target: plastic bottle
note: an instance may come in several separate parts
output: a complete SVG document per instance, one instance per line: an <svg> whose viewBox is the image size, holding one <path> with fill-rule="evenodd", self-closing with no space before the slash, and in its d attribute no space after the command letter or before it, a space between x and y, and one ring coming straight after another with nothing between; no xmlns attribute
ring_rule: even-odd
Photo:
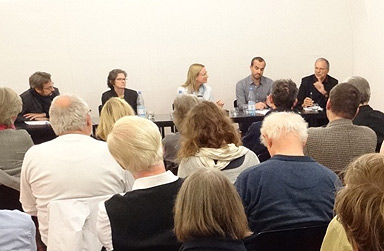
<svg viewBox="0 0 384 251"><path fill-rule="evenodd" d="M144 99L141 91L138 91L137 106L137 115L140 117L146 118L146 111L144 103Z"/></svg>
<svg viewBox="0 0 384 251"><path fill-rule="evenodd" d="M249 90L248 99L248 114L254 116L256 114L256 110L255 95L253 86L250 86Z"/></svg>

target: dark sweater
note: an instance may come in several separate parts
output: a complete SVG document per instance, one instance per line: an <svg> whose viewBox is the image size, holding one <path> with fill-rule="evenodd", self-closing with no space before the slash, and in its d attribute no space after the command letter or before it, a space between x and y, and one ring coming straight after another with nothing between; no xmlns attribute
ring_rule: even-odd
<svg viewBox="0 0 384 251"><path fill-rule="evenodd" d="M242 241L238 240L227 239L213 238L205 238L207 239L202 239L192 240L184 242L181 248L180 247L180 251L246 251L245 247Z"/></svg>
<svg viewBox="0 0 384 251"><path fill-rule="evenodd" d="M146 189L133 190L122 196L119 194L115 195L110 199L105 202L107 213L110 221L112 233L112 240L114 251L125 250L167 251L178 250L181 244L177 240L173 230L174 226L173 219L173 212L174 200L184 180L178 179L177 181L170 183Z"/></svg>
<svg viewBox="0 0 384 251"><path fill-rule="evenodd" d="M132 107L136 114L137 114L137 102L138 94L136 91L129 89L126 88L124 91L124 100ZM102 107L110 98L114 97L118 97L118 96L114 90L112 89L108 91L107 91L102 94L102 99L101 97L102 103Z"/></svg>
<svg viewBox="0 0 384 251"><path fill-rule="evenodd" d="M263 231L305 226L319 224L327 224L333 218L333 209L335 193L341 183L337 175L327 168L314 161L311 157L305 156L291 156L275 155L270 159L256 166L249 168L239 175L235 184L238 191L243 202L248 220L250 229L256 234Z"/></svg>

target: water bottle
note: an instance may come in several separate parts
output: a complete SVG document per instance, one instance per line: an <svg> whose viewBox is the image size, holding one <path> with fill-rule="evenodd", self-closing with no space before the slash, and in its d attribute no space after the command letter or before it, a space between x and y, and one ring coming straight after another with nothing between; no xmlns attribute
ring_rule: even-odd
<svg viewBox="0 0 384 251"><path fill-rule="evenodd" d="M146 111L144 103L144 99L141 91L138 91L137 106L137 115L140 117L146 118Z"/></svg>
<svg viewBox="0 0 384 251"><path fill-rule="evenodd" d="M256 108L255 95L253 86L250 86L249 90L248 99L248 114L254 116L256 113Z"/></svg>

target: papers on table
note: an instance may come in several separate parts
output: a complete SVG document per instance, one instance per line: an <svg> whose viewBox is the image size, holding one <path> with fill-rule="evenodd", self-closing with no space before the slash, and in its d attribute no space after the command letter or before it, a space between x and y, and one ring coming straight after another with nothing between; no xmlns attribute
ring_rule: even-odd
<svg viewBox="0 0 384 251"><path fill-rule="evenodd" d="M31 125L48 125L51 123L48 121L24 121L26 124Z"/></svg>

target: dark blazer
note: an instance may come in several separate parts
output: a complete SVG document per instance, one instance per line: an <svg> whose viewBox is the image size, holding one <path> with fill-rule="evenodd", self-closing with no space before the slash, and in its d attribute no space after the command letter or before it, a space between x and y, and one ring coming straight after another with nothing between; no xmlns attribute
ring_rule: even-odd
<svg viewBox="0 0 384 251"><path fill-rule="evenodd" d="M305 98L311 96L311 91L312 93L312 98L314 102L320 104L318 105L324 109L325 109L328 98L321 94L313 85L313 83L317 82L317 78L313 73L312 75L302 78L302 79L298 94L298 102L296 107L301 107ZM328 94L335 85L338 84L338 80L328 75L327 75L326 79L323 81L324 87Z"/></svg>
<svg viewBox="0 0 384 251"><path fill-rule="evenodd" d="M138 95L136 91L129 89L125 88L124 94L124 98L127 103L132 107L136 114L137 114L137 101ZM110 90L103 93L101 99L102 103L102 107L110 98L115 97L119 97L113 89Z"/></svg>
<svg viewBox="0 0 384 251"><path fill-rule="evenodd" d="M377 137L377 141L376 152L379 152L382 143L384 138L384 113L380 111L374 110L368 105L364 105L359 107L359 111L355 118L353 119L353 123L356 125L360 125L369 127L370 128L376 133Z"/></svg>
<svg viewBox="0 0 384 251"><path fill-rule="evenodd" d="M54 87L54 91L52 95L50 96L44 97L40 95L33 89L29 89L21 94L20 96L22 100L23 104L22 110L18 116L16 121L18 122L27 120L23 117L24 114L29 113L46 113L48 118L49 118L49 111L50 105L53 99L60 94L58 88Z"/></svg>

